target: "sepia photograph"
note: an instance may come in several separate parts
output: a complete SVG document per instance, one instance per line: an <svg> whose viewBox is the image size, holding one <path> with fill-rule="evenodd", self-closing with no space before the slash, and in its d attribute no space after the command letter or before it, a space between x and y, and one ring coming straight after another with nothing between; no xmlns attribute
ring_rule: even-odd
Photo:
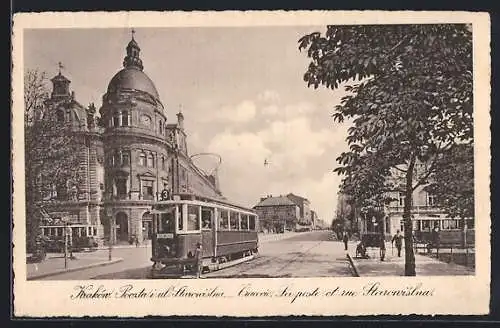
<svg viewBox="0 0 500 328"><path fill-rule="evenodd" d="M254 302L253 307L287 297L289 303L342 299L373 296L364 302L376 303L387 298L433 298L442 280L485 285L489 299L489 48L483 49L486 67L477 65L477 20L488 28L488 16L459 15L452 21L398 20L395 14L387 24L368 20L337 23L326 14L316 21L282 13L275 16L289 18L272 25L255 13L242 16L243 24L223 13L199 15L211 23L204 25L188 14L177 13L168 24L144 24L146 13L135 20L118 16L107 27L87 17L79 27L69 24L70 15L57 27L49 20L23 18L24 25L18 29L14 60L15 72L14 167L15 193L14 231L16 284L26 293L27 286L69 286L59 294L65 302L117 300L181 298L226 304L236 298ZM468 288L464 287L440 298L454 300ZM424 312L426 299L409 313ZM214 24L216 17L229 19L227 24ZM279 306L266 312L281 314ZM339 280L349 284L349 288L340 287ZM387 287L402 278L403 284Z"/></svg>

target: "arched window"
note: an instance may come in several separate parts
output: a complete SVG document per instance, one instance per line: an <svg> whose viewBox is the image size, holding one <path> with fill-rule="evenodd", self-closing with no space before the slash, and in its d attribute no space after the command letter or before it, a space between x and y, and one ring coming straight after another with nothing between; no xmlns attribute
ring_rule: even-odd
<svg viewBox="0 0 500 328"><path fill-rule="evenodd" d="M122 126L128 126L129 124L129 122L128 111L123 111L122 114Z"/></svg>
<svg viewBox="0 0 500 328"><path fill-rule="evenodd" d="M146 166L146 154L144 152L140 152L138 160L138 164L142 166Z"/></svg>
<svg viewBox="0 0 500 328"><path fill-rule="evenodd" d="M120 122L119 113L117 112L115 112L113 118L113 126L117 127L120 126Z"/></svg>

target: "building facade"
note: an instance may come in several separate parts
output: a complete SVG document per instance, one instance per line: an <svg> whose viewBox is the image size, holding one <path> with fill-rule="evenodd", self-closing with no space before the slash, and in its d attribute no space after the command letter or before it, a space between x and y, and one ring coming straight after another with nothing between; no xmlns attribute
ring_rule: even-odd
<svg viewBox="0 0 500 328"><path fill-rule="evenodd" d="M312 225L312 219L310 205L310 201L306 198L296 195L292 193L290 193L285 196L298 206L300 210L299 217L299 223L302 225Z"/></svg>
<svg viewBox="0 0 500 328"><path fill-rule="evenodd" d="M128 241L132 236L136 236L139 240L150 239L152 229L152 217L149 212L153 204L168 195L187 192L215 198L222 198L217 176L208 176L195 166L188 153L187 136L184 130L184 115L179 111L175 120L171 121L154 84L145 73L138 44L133 37L126 47L126 53L123 63L123 68L112 77L102 98L102 105L99 110L100 118L96 117L96 110L93 104L85 108L76 101L74 92L70 93L69 89L70 81L60 73L52 79L53 91L48 103L52 109L57 111L58 117L73 125L75 132L81 134L84 141L82 145L80 168L83 176L78 185L60 191L58 197L48 197L44 201L48 219L63 218L70 223L88 225L95 233L96 239L101 242L112 239L113 243Z"/></svg>
<svg viewBox="0 0 500 328"><path fill-rule="evenodd" d="M259 217L260 229L261 232L283 232L286 230L294 230L296 225L300 218L300 208L286 196L277 196L268 195L268 196L261 198L259 203L253 207Z"/></svg>

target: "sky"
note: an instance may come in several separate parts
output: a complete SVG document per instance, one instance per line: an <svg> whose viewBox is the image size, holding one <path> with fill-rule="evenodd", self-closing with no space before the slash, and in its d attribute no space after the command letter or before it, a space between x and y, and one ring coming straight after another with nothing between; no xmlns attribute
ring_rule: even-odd
<svg viewBox="0 0 500 328"><path fill-rule="evenodd" d="M145 72L155 84L166 110L168 121L174 122L180 107L184 115L189 154L204 152L216 153L223 158L218 171L222 192L230 200L249 206L255 206L261 197L268 195L284 195L291 192L309 199L319 218L329 222L334 218L338 188L341 179L333 170L337 165L335 160L346 147L347 125L333 122L331 114L345 92L341 90L332 91L325 88L308 88L302 77L309 63L306 54L298 50L298 38L314 31L324 32L324 26L276 27L199 27L141 28L135 29L135 38L141 48L141 56ZM131 38L131 29L39 29L24 31L24 69L36 69L46 72L50 78L58 73L58 61L63 63L63 74L72 81L70 89L75 91L76 98L84 107L93 101L98 109L109 81L121 69L126 47ZM208 172L213 168L215 160L201 157L197 163Z"/></svg>

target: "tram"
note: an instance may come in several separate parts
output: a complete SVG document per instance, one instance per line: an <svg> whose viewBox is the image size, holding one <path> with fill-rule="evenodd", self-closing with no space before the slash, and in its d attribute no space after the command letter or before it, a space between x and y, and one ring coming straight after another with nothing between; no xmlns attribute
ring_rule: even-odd
<svg viewBox="0 0 500 328"><path fill-rule="evenodd" d="M213 271L253 259L258 253L258 217L253 210L233 204L224 200L214 199L191 194L177 194L170 200L160 201L152 207L151 213L153 218L152 253L151 260L153 264L151 272L151 278L188 276L194 269L196 261L201 261L203 271Z"/></svg>
<svg viewBox="0 0 500 328"><path fill-rule="evenodd" d="M92 250L96 249L98 247L97 238L97 228L91 225L77 224L56 224L44 225L40 227L45 241L45 249L49 252L64 252L65 244L65 235L68 235L71 248L75 252L87 249Z"/></svg>

